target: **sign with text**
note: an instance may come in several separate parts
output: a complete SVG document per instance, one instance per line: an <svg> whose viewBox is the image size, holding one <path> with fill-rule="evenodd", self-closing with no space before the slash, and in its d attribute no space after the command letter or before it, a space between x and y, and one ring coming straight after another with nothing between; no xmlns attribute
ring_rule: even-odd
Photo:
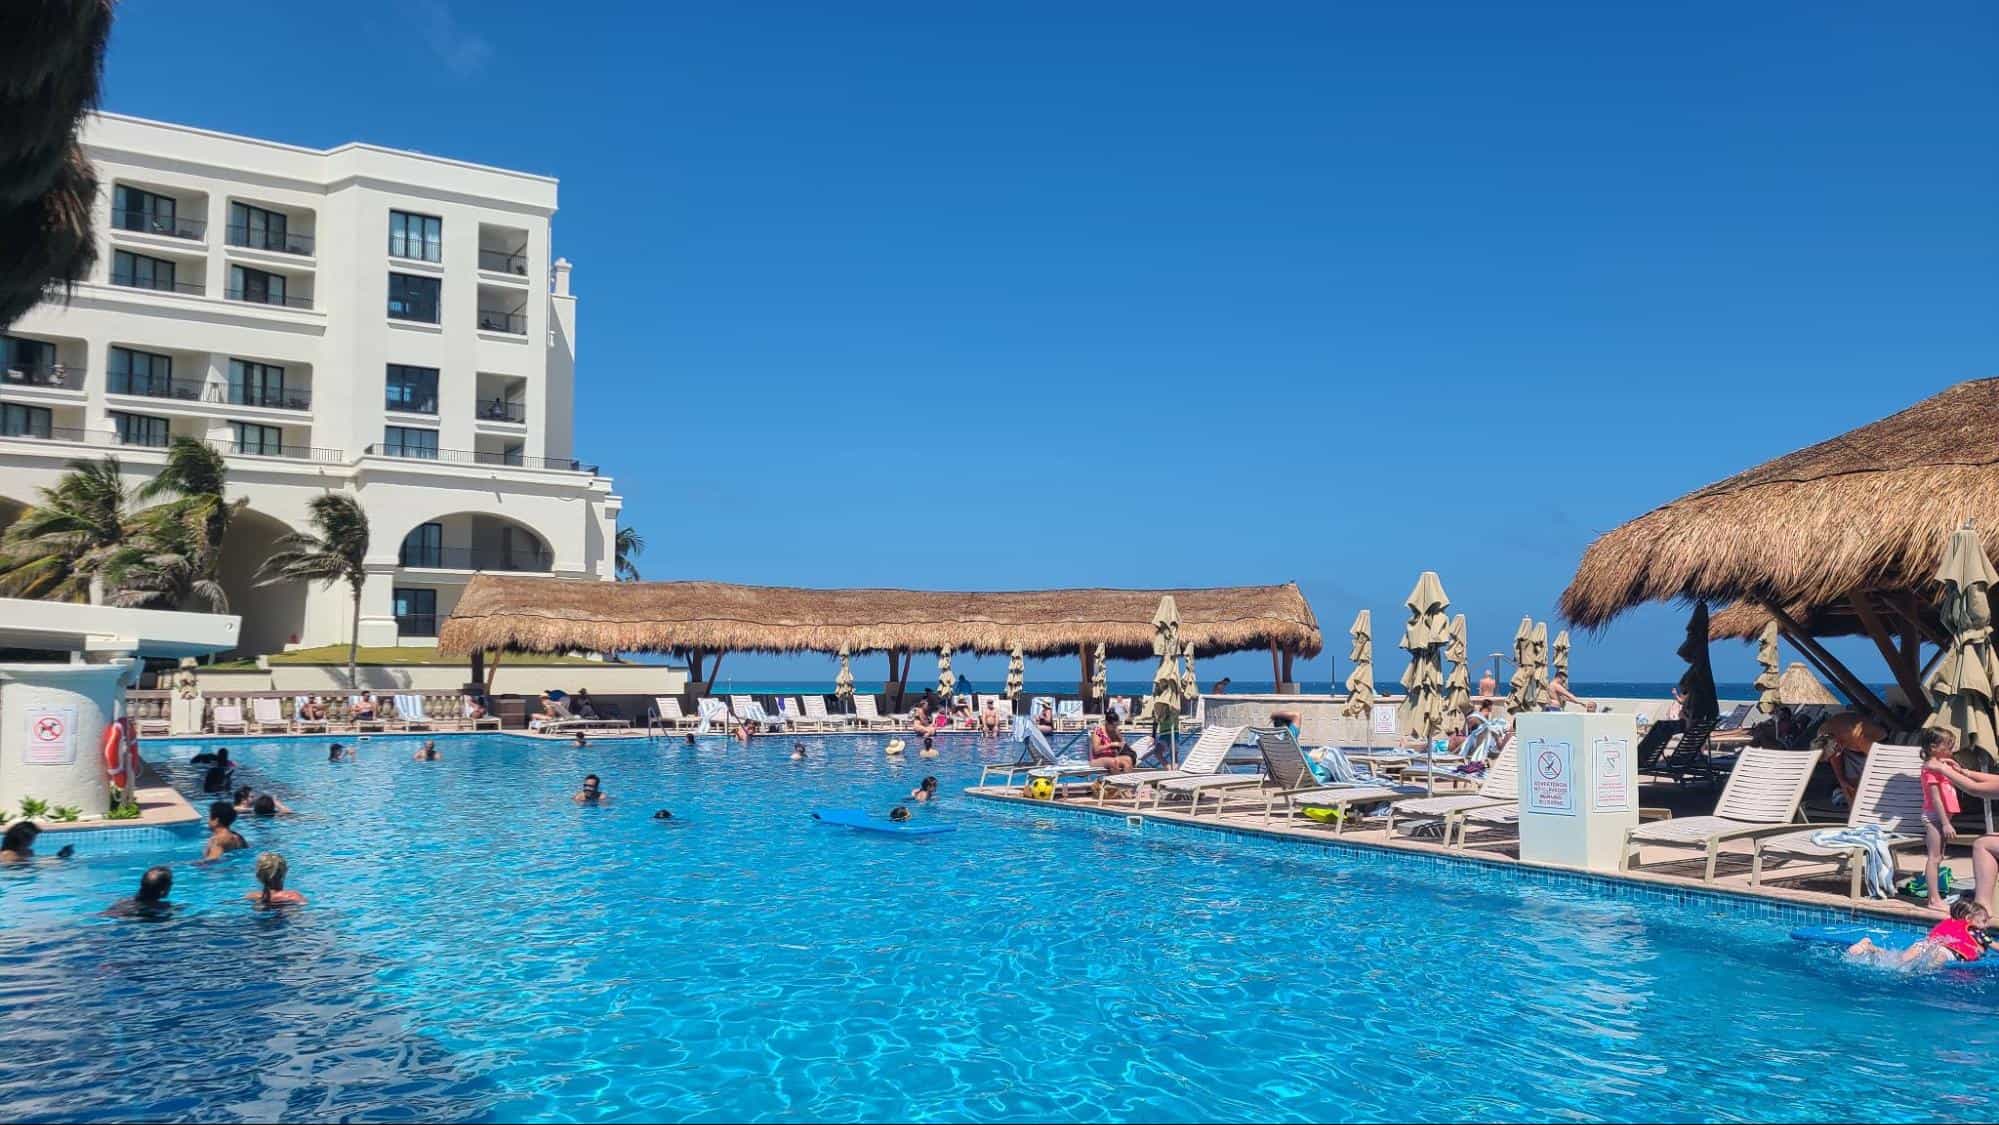
<svg viewBox="0 0 1999 1125"><path fill-rule="evenodd" d="M1591 749L1592 774L1594 783L1592 809L1597 812L1623 812L1631 809L1631 787L1626 771L1630 753L1629 740L1621 738L1598 737L1593 743Z"/></svg>
<svg viewBox="0 0 1999 1125"><path fill-rule="evenodd" d="M1548 741L1533 739L1527 742L1520 757L1527 787L1527 809L1532 812L1575 816L1572 744L1566 741Z"/></svg>
<svg viewBox="0 0 1999 1125"><path fill-rule="evenodd" d="M76 740L77 708L30 707L23 712L26 728L21 761L27 765L70 765L76 761Z"/></svg>
<svg viewBox="0 0 1999 1125"><path fill-rule="evenodd" d="M1393 737L1398 734L1398 707L1393 704L1376 703L1372 707L1371 716L1372 730L1373 734Z"/></svg>

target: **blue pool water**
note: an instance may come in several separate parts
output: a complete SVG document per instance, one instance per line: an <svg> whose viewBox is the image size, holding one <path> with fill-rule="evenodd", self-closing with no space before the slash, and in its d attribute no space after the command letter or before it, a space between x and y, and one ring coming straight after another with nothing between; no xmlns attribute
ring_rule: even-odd
<svg viewBox="0 0 1999 1125"><path fill-rule="evenodd" d="M1003 807L953 796L998 749L956 738L936 762L884 760L880 738L811 738L809 763L787 762L790 741L598 744L584 749L486 736L443 739L443 763L411 762L412 739L375 737L356 763L328 765L320 741L238 744L246 783L280 791L299 816L243 825L253 850L201 868L194 843L86 844L78 860L0 871L0 1117L45 1120L757 1120L1205 1120L1226 1119L1995 1120L1999 1104L1987 1074L1999 1042L1993 982L1939 977L1911 982L1793 944L1783 919L1749 919L1708 903L1607 897L1587 887L1503 880L1477 869ZM958 831L913 841L812 824L806 809L846 804L884 811L928 772L943 778L945 802L917 817ZM149 924L100 917L149 862L175 862L177 918ZM310 906L274 917L248 908L253 857L261 849L281 850ZM596 770L616 803L587 810L568 801L581 774ZM193 745L148 743L187 791Z"/></svg>

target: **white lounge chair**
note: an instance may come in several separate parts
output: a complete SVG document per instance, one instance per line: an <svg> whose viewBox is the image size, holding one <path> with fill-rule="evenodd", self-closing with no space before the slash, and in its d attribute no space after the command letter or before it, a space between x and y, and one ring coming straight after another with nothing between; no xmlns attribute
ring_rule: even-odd
<svg viewBox="0 0 1999 1125"><path fill-rule="evenodd" d="M216 704L211 711L211 724L213 732L218 734L229 733L247 733L247 727L240 704Z"/></svg>
<svg viewBox="0 0 1999 1125"><path fill-rule="evenodd" d="M474 700L469 696L461 696L460 711L463 723L473 730L486 729L500 730L503 726L501 718L488 712L474 716L473 711Z"/></svg>
<svg viewBox="0 0 1999 1125"><path fill-rule="evenodd" d="M802 703L805 719L823 731L830 732L839 732L850 728L850 717L844 714L833 714L827 709L825 697L817 694L804 696Z"/></svg>
<svg viewBox="0 0 1999 1125"><path fill-rule="evenodd" d="M1259 732L1259 744L1264 756L1268 783L1261 791L1264 801L1264 819L1271 819L1278 805L1282 804L1288 814L1302 808L1324 808L1334 810L1334 832L1340 835L1355 808L1394 802L1411 796L1408 790L1383 786L1325 785L1319 782L1301 748L1288 730Z"/></svg>
<svg viewBox="0 0 1999 1125"><path fill-rule="evenodd" d="M880 715L875 697L871 694L858 694L854 697L855 717L863 729L871 731L890 731L899 730L903 724L895 717Z"/></svg>
<svg viewBox="0 0 1999 1125"><path fill-rule="evenodd" d="M1425 823L1441 820L1443 828L1442 841L1449 846L1455 832L1461 836L1464 816L1469 812L1505 806L1518 806L1518 776L1517 755L1510 739L1492 761L1477 791L1416 798L1399 802L1390 809L1386 830L1392 838L1398 819L1416 818Z"/></svg>
<svg viewBox="0 0 1999 1125"><path fill-rule="evenodd" d="M823 733L825 728L822 721L809 717L796 697L782 696L777 700L781 717L788 728L796 732L807 733Z"/></svg>
<svg viewBox="0 0 1999 1125"><path fill-rule="evenodd" d="M349 695L348 706L348 723L357 731L386 731L386 721L381 714L381 701L379 697L374 698L375 712L373 717L363 718L355 715L355 709L361 701L361 695Z"/></svg>
<svg viewBox="0 0 1999 1125"><path fill-rule="evenodd" d="M780 731L785 729L785 722L782 718L768 714L753 697L743 696L731 696L731 709L739 720L751 722L766 731Z"/></svg>
<svg viewBox="0 0 1999 1125"><path fill-rule="evenodd" d="M695 730L696 734L707 734L718 725L725 734L732 728L731 716L728 707L720 700L709 697L703 697L697 703L699 714Z"/></svg>
<svg viewBox="0 0 1999 1125"><path fill-rule="evenodd" d="M1158 786L1162 783L1185 778L1214 776L1222 767L1230 749L1244 727L1210 727L1204 729L1185 754L1181 766L1176 769L1136 770L1106 777L1099 798L1099 804L1118 791L1127 791L1135 806L1149 789L1157 803Z"/></svg>
<svg viewBox="0 0 1999 1125"><path fill-rule="evenodd" d="M396 721L403 730L431 730L432 724L425 710L421 695L413 693L400 693L392 698L397 717Z"/></svg>
<svg viewBox="0 0 1999 1125"><path fill-rule="evenodd" d="M1620 870L1631 870L1638 847L1649 845L1706 851L1704 882L1712 883L1720 849L1725 843L1765 835L1776 835L1791 830L1806 786L1821 754L1815 750L1798 751L1753 747L1743 751L1727 781L1711 815L1672 818L1640 824L1626 832L1620 855Z"/></svg>
<svg viewBox="0 0 1999 1125"><path fill-rule="evenodd" d="M245 729L259 733L271 731L289 732L291 728L290 723L282 715L280 699L272 697L256 697L251 700L251 718Z"/></svg>
<svg viewBox="0 0 1999 1125"><path fill-rule="evenodd" d="M1922 846L1922 755L1919 747L1877 743L1869 750L1846 826L1855 828L1872 825L1880 827L1892 857L1895 851ZM1827 862L1850 869L1850 896L1857 900L1862 896L1866 851L1865 847L1815 844L1811 838L1829 826L1820 826L1757 839L1752 858L1751 885L1761 884L1767 857Z"/></svg>
<svg viewBox="0 0 1999 1125"><path fill-rule="evenodd" d="M648 717L648 728L656 727L664 731L676 733L694 730L699 724L699 718L685 715L678 696L654 697L654 706Z"/></svg>

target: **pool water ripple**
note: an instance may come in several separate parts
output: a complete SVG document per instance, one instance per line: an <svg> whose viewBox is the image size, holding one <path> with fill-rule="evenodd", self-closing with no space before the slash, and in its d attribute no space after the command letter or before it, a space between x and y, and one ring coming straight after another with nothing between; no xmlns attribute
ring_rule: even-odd
<svg viewBox="0 0 1999 1125"><path fill-rule="evenodd" d="M501 737L443 740L444 762L413 763L414 738L373 737L356 763L325 763L322 743L278 740L238 746L245 783L278 791L301 815L243 826L253 849L283 851L310 906L273 917L249 909L251 854L198 867L190 844L0 871L0 1006L12 1035L0 1062L4 1117L58 1120L487 1119L506 1120L1214 1120L1995 1118L1999 1103L1975 1067L1998 1047L1991 984L1958 978L1908 982L1791 944L1780 925L1694 905L1600 897L1585 887L1480 883L1478 870L1387 862L1221 835L1132 831L1117 823L994 807L954 795L998 749L949 740L937 761L887 760L880 737L807 737L811 760L788 762L790 741L548 745ZM887 809L928 772L940 775L946 799L916 815L959 830L922 841L884 838L811 823L818 804ZM99 915L153 861L175 862L177 916L156 924ZM147 744L190 792L194 744ZM584 772L602 773L612 806L580 809L568 798Z"/></svg>

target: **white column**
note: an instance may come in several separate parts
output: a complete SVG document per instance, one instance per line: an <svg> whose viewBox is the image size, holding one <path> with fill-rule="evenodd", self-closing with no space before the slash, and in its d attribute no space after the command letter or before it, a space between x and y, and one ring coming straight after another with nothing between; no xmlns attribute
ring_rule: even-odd
<svg viewBox="0 0 1999 1125"><path fill-rule="evenodd" d="M360 627L360 645L372 647L385 647L397 645L398 631L394 617L393 590L397 568L393 563L371 562L366 564L367 576L362 592Z"/></svg>

